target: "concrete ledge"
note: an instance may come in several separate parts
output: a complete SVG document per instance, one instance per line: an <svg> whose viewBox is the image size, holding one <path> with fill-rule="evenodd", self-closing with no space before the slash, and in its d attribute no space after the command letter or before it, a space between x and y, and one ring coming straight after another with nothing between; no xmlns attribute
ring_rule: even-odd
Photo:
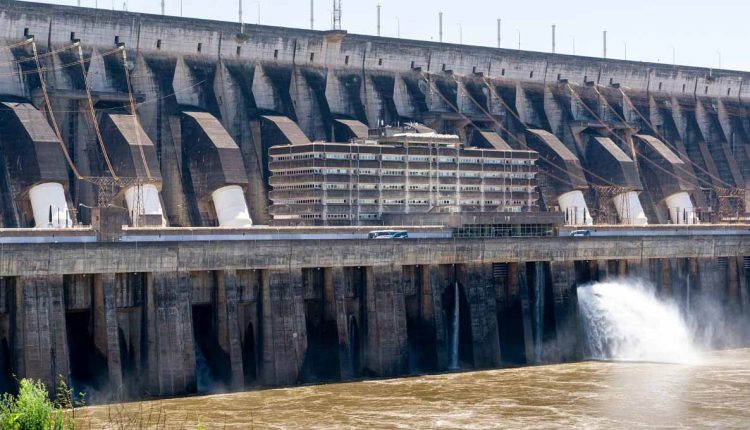
<svg viewBox="0 0 750 430"><path fill-rule="evenodd" d="M737 257L750 255L750 236L710 236L687 235L670 237L668 241L660 237L628 237L482 239L468 240L434 239L399 241L349 240L306 241L223 241L140 243L96 243L0 244L0 276L32 276L54 274L78 274L260 269L281 270L286 268L351 267L383 265L413 265L543 261L633 260L661 258L700 258Z"/></svg>

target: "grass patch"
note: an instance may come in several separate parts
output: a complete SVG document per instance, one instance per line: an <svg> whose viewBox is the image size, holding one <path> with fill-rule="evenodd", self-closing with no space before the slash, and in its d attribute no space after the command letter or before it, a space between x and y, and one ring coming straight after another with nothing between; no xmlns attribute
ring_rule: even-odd
<svg viewBox="0 0 750 430"><path fill-rule="evenodd" d="M61 379L57 388L58 395L55 401L50 400L47 389L42 382L29 379L21 379L19 383L19 390L18 395L4 394L0 397L0 430L75 430L75 406L72 397L72 392L65 382Z"/></svg>

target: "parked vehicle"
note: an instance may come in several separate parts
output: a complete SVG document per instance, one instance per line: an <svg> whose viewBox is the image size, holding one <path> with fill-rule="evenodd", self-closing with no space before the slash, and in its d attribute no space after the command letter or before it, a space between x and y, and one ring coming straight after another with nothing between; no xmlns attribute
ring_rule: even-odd
<svg viewBox="0 0 750 430"><path fill-rule="evenodd" d="M575 230L577 231L573 231L570 233L570 237L591 237L591 232L588 230Z"/></svg>
<svg viewBox="0 0 750 430"><path fill-rule="evenodd" d="M369 239L408 239L409 237L408 231L402 230L382 230L378 231L373 231L368 234Z"/></svg>

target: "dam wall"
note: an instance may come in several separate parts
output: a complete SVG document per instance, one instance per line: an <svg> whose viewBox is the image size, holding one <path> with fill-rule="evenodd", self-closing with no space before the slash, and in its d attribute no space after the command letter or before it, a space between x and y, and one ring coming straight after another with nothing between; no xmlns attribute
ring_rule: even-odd
<svg viewBox="0 0 750 430"><path fill-rule="evenodd" d="M746 114L749 73L580 57L261 26L0 0L0 390L15 390L15 376L37 378L52 388L60 376L96 402L447 371L574 361L585 357L578 325L576 286L621 276L645 279L658 295L673 300L715 347L746 345L750 297L745 185L750 175L750 117ZM368 229L316 231L249 227L270 224L269 148L314 141L345 142L372 126L416 122L483 147L530 149L539 154L540 211L565 213L567 230L549 227L565 235L585 227L594 237L463 238L444 228L432 236L413 226L408 240L366 240ZM115 221L102 219L112 208L127 208ZM607 224L621 224L621 229L597 231ZM528 219L544 219L540 214L522 213ZM725 231L722 222L741 223Z"/></svg>
<svg viewBox="0 0 750 430"><path fill-rule="evenodd" d="M314 31L203 20L2 0L0 4L0 98L55 113L47 118L67 148L79 174L60 179L71 210L97 203L97 188L83 178L109 175L105 150L122 138L105 127L100 141L90 119L115 113L137 115L137 125L130 133L130 148L144 147L149 171L124 170L155 181L167 225L177 227L219 226L220 216L206 195L203 177L211 169L227 180L214 187L240 186L245 195L248 214L254 224L270 224L268 150L271 146L312 141L345 142L368 127L418 121L439 132L459 135L463 141L481 146L497 140L514 149L533 149L541 154L539 185L541 210L573 213L571 223L582 217L598 223L649 224L720 221L744 216L746 208L745 184L750 176L750 127L747 111L749 73L366 36L337 31ZM40 180L22 169L19 180L10 168L7 183L0 186L8 204L2 222L5 227L32 227L36 223L25 200L27 184ZM210 162L196 168L196 159L210 153L232 154L233 166ZM27 135L24 123L2 122L4 136ZM189 118L199 116L204 127L211 123L212 130L196 130ZM60 153L44 159L60 168L66 161ZM88 224L90 215L82 210L73 218ZM20 140L5 138L8 153ZM114 203L125 206L125 195L114 195Z"/></svg>
<svg viewBox="0 0 750 430"><path fill-rule="evenodd" d="M14 243L0 243L0 334L3 390L13 390L13 376L38 378L51 387L60 376L95 402L188 394L447 371L456 365L463 370L575 361L585 357L578 322L576 287L601 280L630 276L647 282L659 296L673 301L688 317L699 316L706 329L727 334L710 340L713 346L729 347L747 341L746 324L750 305L748 284L750 245L747 234L670 236L668 240L644 237L496 239L417 239L406 241L338 240L233 240L200 240L218 232L194 231L193 239L164 240L157 231L128 231L116 241L90 241L92 231L60 231L49 243L38 243L50 234L30 231Z"/></svg>

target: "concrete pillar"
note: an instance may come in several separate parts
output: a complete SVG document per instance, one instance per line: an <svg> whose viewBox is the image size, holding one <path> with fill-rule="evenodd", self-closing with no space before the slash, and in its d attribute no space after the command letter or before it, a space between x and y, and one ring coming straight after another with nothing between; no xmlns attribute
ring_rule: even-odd
<svg viewBox="0 0 750 430"><path fill-rule="evenodd" d="M685 300L685 309L689 312L692 310L695 299L696 293L699 293L701 289L701 282L699 276L699 267L697 258L688 258L688 278L686 283Z"/></svg>
<svg viewBox="0 0 750 430"><path fill-rule="evenodd" d="M325 299L324 312L325 318L331 317L335 319L336 323L338 339L339 363L339 367L340 379L345 380L353 378L358 369L354 369L354 363L352 347L350 343L349 322L349 317L346 306L346 295L347 285L352 282L351 276L347 276L346 270L340 266L335 268L326 268L324 275L324 301Z"/></svg>
<svg viewBox="0 0 750 430"><path fill-rule="evenodd" d="M190 300L191 291L189 274L185 272L156 272L148 275L145 306L146 306L146 364L145 384L150 395L159 396L173 396L194 393L196 389L196 362L192 315Z"/></svg>
<svg viewBox="0 0 750 430"><path fill-rule="evenodd" d="M662 297L670 299L675 295L672 288L673 283L672 278L672 262L669 258L660 260L661 268L661 281L660 285Z"/></svg>
<svg viewBox="0 0 750 430"><path fill-rule="evenodd" d="M118 329L116 296L117 278L114 274L95 275L94 282L93 300L94 318L94 341L97 348L102 355L106 357L109 376L109 386L112 400L118 400L122 398L123 390L123 382Z"/></svg>
<svg viewBox="0 0 750 430"><path fill-rule="evenodd" d="M609 278L610 274L609 261L605 260L597 260L597 273L596 275L599 282L605 282ZM553 278L554 276L554 269L553 271Z"/></svg>
<svg viewBox="0 0 750 430"><path fill-rule="evenodd" d="M747 270L745 267L745 257L738 257L738 275L739 288L740 300L742 308L742 314L747 316L750 311L750 291L748 291L748 283Z"/></svg>
<svg viewBox="0 0 750 430"><path fill-rule="evenodd" d="M229 356L231 369L231 377L230 386L234 391L243 388L244 375L238 311L239 301L239 285L237 273L231 270L219 272L217 278L216 306L217 326L217 336L219 344L224 352Z"/></svg>
<svg viewBox="0 0 750 430"><path fill-rule="evenodd" d="M453 274L454 271L452 266L447 266L433 265L429 267L429 295L431 300L432 308L423 315L426 320L431 312L432 316L431 322L434 327L436 352L436 363L437 369L443 370L448 369L450 362L450 355L446 323L444 317L444 307L442 301L442 294L449 286L452 288L455 281ZM427 293L426 288L423 284L423 293L427 300Z"/></svg>
<svg viewBox="0 0 750 430"><path fill-rule="evenodd" d="M738 261L737 257L730 257L728 260L727 276L728 280L727 285L727 303L733 308L738 309L740 304L739 284L738 275Z"/></svg>
<svg viewBox="0 0 750 430"><path fill-rule="evenodd" d="M558 354L557 360L564 362L576 360L583 357L583 346L581 340L581 333L579 325L575 262L550 262L554 300L554 311L556 339ZM606 261L598 267L606 266Z"/></svg>
<svg viewBox="0 0 750 430"><path fill-rule="evenodd" d="M270 270L262 271L260 303L262 320L261 325L261 331L260 376L263 383L268 386L291 385L297 382L303 364L307 349L307 337L302 286L302 269L289 269L280 271Z"/></svg>
<svg viewBox="0 0 750 430"><path fill-rule="evenodd" d="M365 359L367 370L378 376L393 376L405 373L408 369L408 353L405 303L404 299L401 267L395 266L376 266L366 268L366 322Z"/></svg>
<svg viewBox="0 0 750 430"><path fill-rule="evenodd" d="M462 275L459 281L464 287L470 310L474 364L475 368L493 368L501 366L501 355L498 330L494 280L492 270L492 264L480 264L467 264L458 272Z"/></svg>
<svg viewBox="0 0 750 430"><path fill-rule="evenodd" d="M525 262L520 263L511 263L511 267L516 266L513 270L517 273L518 287L518 292L521 303L521 309L523 330L524 344L526 359L527 364L535 364L533 334L532 317L528 281L527 267Z"/></svg>
<svg viewBox="0 0 750 430"><path fill-rule="evenodd" d="M30 378L42 381L50 392L54 393L58 378L62 377L67 381L69 369L65 313L63 294L63 275L51 275L50 276L20 277L16 284L14 308L12 313L14 364L14 373L20 378Z"/></svg>

